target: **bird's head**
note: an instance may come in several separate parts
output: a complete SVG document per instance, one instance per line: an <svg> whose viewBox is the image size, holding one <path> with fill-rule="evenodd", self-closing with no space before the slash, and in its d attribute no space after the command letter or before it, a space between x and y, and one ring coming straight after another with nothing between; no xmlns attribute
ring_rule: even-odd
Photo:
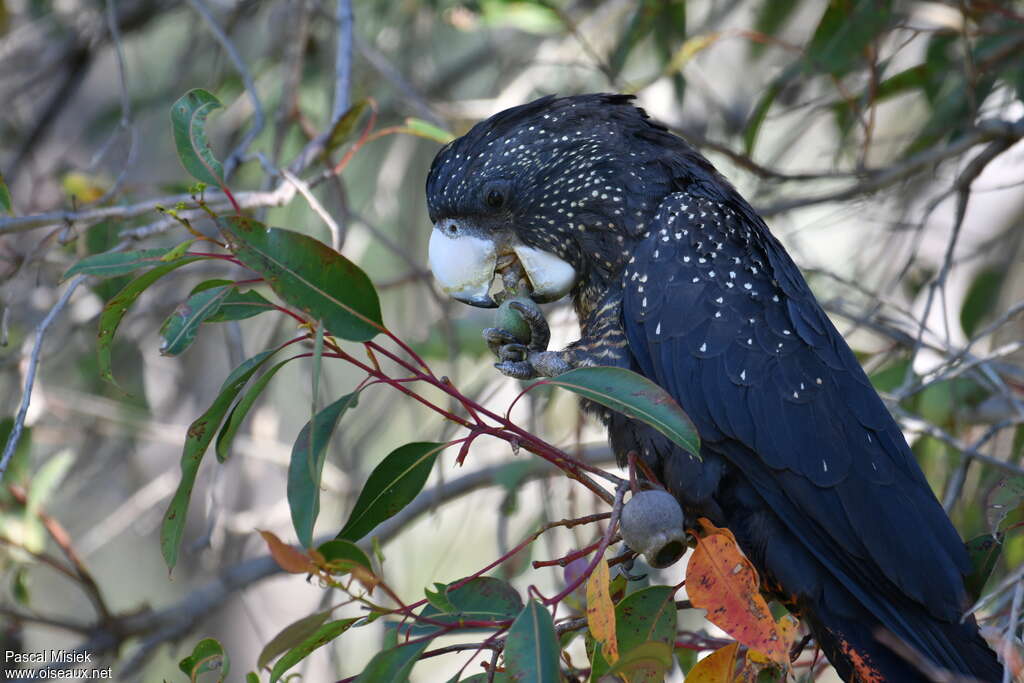
<svg viewBox="0 0 1024 683"><path fill-rule="evenodd" d="M657 169L658 146L644 138L644 132L667 135L662 128L649 122L643 111L629 104L631 97L615 95L588 95L555 99L551 96L495 114L443 148L434 160L425 185L433 231L430 241L430 265L445 291L458 300L480 307L496 306L491 291L496 269L514 253L527 275L534 300L547 302L596 288L622 267L629 255L634 240L645 232L645 225L668 190L668 173Z"/></svg>

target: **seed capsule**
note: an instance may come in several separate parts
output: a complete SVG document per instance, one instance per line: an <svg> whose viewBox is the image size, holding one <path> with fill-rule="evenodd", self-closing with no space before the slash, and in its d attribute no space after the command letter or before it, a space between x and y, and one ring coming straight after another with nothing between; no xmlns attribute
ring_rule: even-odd
<svg viewBox="0 0 1024 683"><path fill-rule="evenodd" d="M622 510L620 521L620 528L624 542L633 550L641 554L649 565L656 568L662 568L672 565L682 557L687 548L683 513L679 504L671 494L661 490L645 490L633 495L625 504Z"/></svg>

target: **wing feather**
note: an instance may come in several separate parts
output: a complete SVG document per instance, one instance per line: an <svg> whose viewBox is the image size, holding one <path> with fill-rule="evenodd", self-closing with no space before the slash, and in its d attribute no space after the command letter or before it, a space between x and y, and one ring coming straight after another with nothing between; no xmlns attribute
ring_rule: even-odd
<svg viewBox="0 0 1024 683"><path fill-rule="evenodd" d="M796 537L862 602L879 603L876 592L886 586L920 603L938 617L957 618L967 560L964 546L929 488L899 430L844 341L827 318L785 251L748 207L723 198L677 193L663 203L649 238L641 244L625 273L622 315L630 347L640 369L672 394L694 421L706 444L732 461ZM891 606L872 605L896 629L901 619Z"/></svg>

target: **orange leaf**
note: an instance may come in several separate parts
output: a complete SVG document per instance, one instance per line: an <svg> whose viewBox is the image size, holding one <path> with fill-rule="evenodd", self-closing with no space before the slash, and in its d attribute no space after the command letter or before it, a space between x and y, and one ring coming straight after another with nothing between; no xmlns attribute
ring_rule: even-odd
<svg viewBox="0 0 1024 683"><path fill-rule="evenodd" d="M588 627L593 637L602 644L602 652L608 663L614 665L619 657L616 630L615 608L610 595L610 576L607 561L601 561L596 566L588 580L586 589L587 605L586 611Z"/></svg>
<svg viewBox="0 0 1024 683"><path fill-rule="evenodd" d="M751 562L742 554L731 532L714 526L708 520L701 518L699 522L707 534L699 540L686 570L686 589L693 606L707 610L707 619L728 633L743 645L762 652L775 662L785 667L789 667L789 649L771 614L766 601L760 594L758 575Z"/></svg>
<svg viewBox="0 0 1024 683"><path fill-rule="evenodd" d="M291 573L307 573L313 571L315 566L309 556L293 547L284 543L273 532L258 530L268 546L268 550L275 561L284 571Z"/></svg>
<svg viewBox="0 0 1024 683"><path fill-rule="evenodd" d="M686 683L733 683L736 660L739 643L733 643L717 650L697 663L686 676Z"/></svg>

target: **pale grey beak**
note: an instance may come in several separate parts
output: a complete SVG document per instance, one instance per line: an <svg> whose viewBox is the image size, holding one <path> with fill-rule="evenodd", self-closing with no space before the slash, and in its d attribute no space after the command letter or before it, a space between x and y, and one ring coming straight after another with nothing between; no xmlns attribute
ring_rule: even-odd
<svg viewBox="0 0 1024 683"><path fill-rule="evenodd" d="M492 237L483 235L464 221L445 219L435 224L429 243L429 260L431 269L444 291L455 299L474 306L491 308L497 305L490 293L499 253L514 252L522 265L532 288L531 298L540 303L555 301L570 292L576 281L576 271L572 266L555 255L523 244L517 240L499 246Z"/></svg>

